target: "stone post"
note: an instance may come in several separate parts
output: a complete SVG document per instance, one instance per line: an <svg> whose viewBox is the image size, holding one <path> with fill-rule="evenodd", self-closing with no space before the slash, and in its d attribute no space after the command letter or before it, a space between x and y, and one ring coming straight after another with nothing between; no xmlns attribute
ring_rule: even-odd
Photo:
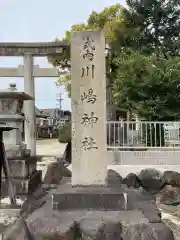
<svg viewBox="0 0 180 240"><path fill-rule="evenodd" d="M81 185L87 186L90 185L103 185L106 183L107 171L107 158L106 113L106 87L105 64L105 41L104 34L100 31L93 32L90 31L86 32L72 32L71 39L71 50L72 82L71 88L72 110L72 186Z"/></svg>
<svg viewBox="0 0 180 240"><path fill-rule="evenodd" d="M25 141L27 145L27 148L31 150L31 156L35 156L36 154L36 123L35 104L35 91L34 86L33 67L33 56L28 54L24 56L24 87L25 93L26 93L32 97L33 97L33 100L27 101L24 102L25 123Z"/></svg>
<svg viewBox="0 0 180 240"><path fill-rule="evenodd" d="M130 116L131 114L129 110L126 112L126 121L130 121Z"/></svg>

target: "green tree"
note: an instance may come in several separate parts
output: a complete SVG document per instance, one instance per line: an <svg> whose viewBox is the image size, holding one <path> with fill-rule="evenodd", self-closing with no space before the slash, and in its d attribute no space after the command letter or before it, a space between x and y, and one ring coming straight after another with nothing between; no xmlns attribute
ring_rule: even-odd
<svg viewBox="0 0 180 240"><path fill-rule="evenodd" d="M115 59L115 64L119 65L116 73L116 77L113 82L112 86L116 104L131 110L140 116L142 119L150 121L178 121L180 118L180 111L179 107L180 103L180 61L179 57L170 57L162 59L158 59L153 55L147 56L137 53L123 53L120 57ZM164 125L159 123L158 125L150 124L148 126L143 124L142 127L144 134L144 139L148 147L149 146L164 146Z"/></svg>
<svg viewBox="0 0 180 240"><path fill-rule="evenodd" d="M123 20L123 8L120 4L116 4L109 7L104 8L104 10L100 12L93 11L88 18L86 24L78 24L72 25L71 29L70 31L66 31L65 36L63 39L56 39L55 41L61 42L70 41L70 37L71 31L93 30L103 29L105 33L106 41L107 44L111 43L110 42L115 40L116 36L116 30L119 26L119 25ZM57 67L63 69L70 69L70 48L64 51L63 55L59 56L52 56L48 58L48 61L55 67ZM57 82L58 86L60 84L64 85L69 94L70 94L70 86L71 80L70 71L69 74L64 77L64 76L60 77ZM109 72L110 66L110 55L106 58L108 58L107 65L107 72Z"/></svg>
<svg viewBox="0 0 180 240"><path fill-rule="evenodd" d="M136 53L129 54L123 53L120 57L115 59L117 65L119 66L116 77L113 82L113 93L117 104L125 106L127 108L132 110L136 113L141 117L147 120L156 121L172 121L180 119L180 62L178 57L170 57L166 59L157 60L157 58L153 56L146 56Z"/></svg>
<svg viewBox="0 0 180 240"><path fill-rule="evenodd" d="M127 0L127 8L123 8L123 17L124 21L117 30L116 35L116 40L111 47L114 48L114 51L119 51L123 47L127 47L144 54L155 54L158 58L162 56L167 58L167 56L175 56L179 55L180 39L180 1L178 0Z"/></svg>
<svg viewBox="0 0 180 240"><path fill-rule="evenodd" d="M116 39L110 43L111 50L110 54L114 56L111 60L112 69L110 78L112 83L113 93L117 104L129 108L146 120L175 120L180 118L179 105L179 64L180 22L180 9L179 7L180 1L176 1L169 0L165 1L159 0L127 0L127 8L123 9L123 20L116 29Z"/></svg>
<svg viewBox="0 0 180 240"><path fill-rule="evenodd" d="M58 139L60 143L67 143L71 141L71 122L69 122L59 128L59 132Z"/></svg>
<svg viewBox="0 0 180 240"><path fill-rule="evenodd" d="M180 98L180 87L179 68L180 60L179 56L180 30L180 9L179 7L180 1L144 0L127 0L128 7L123 10L124 21L119 24L119 28L116 29L116 39L110 43L111 50L111 54L114 54L114 58L111 57L113 69L111 76L113 92L117 105L123 106L138 114L142 118L146 120L157 121L172 121L180 119L180 112L179 108ZM164 146L164 127L160 124L155 128L153 124L145 127L147 144L155 146Z"/></svg>

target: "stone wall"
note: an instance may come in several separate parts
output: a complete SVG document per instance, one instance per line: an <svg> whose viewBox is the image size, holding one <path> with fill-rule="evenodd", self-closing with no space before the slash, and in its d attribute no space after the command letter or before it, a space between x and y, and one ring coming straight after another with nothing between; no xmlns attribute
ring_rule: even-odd
<svg viewBox="0 0 180 240"><path fill-rule="evenodd" d="M140 171L145 168L155 168L163 172L167 170L172 171L176 171L180 173L180 151L175 151L171 150L173 151L108 151L107 153L107 157L109 168L116 170L121 176L125 176L129 173L131 172L136 173Z"/></svg>

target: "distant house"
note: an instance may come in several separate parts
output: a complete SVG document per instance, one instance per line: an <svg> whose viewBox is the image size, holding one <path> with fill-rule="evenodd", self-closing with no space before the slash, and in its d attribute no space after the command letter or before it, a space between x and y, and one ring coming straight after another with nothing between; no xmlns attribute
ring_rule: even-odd
<svg viewBox="0 0 180 240"><path fill-rule="evenodd" d="M38 131L38 127L41 125L43 125L43 122L47 120L49 117L47 114L40 113L42 112L36 107L35 106L36 119L36 123L37 133ZM22 132L22 136L24 139L25 133L24 123L23 121ZM21 112L21 115L25 116L24 115L24 105L23 108Z"/></svg>
<svg viewBox="0 0 180 240"><path fill-rule="evenodd" d="M51 132L53 137L57 137L58 131L57 132L58 127L62 125L69 120L71 116L71 112L58 109L59 108L41 109L37 109L39 108L35 107L36 117L36 124L37 138L49 138L51 134ZM22 128L23 130L22 135L24 139L24 122ZM24 115L24 109L22 109L22 115Z"/></svg>
<svg viewBox="0 0 180 240"><path fill-rule="evenodd" d="M71 117L71 113L72 112L68 111L61 110L57 108L50 108L48 109L40 109L40 112L43 114L48 115L51 120L51 125L61 125L68 121Z"/></svg>

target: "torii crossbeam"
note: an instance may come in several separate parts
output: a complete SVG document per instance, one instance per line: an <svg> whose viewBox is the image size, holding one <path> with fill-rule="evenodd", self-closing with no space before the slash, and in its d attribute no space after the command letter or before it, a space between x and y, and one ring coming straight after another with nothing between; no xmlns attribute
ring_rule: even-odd
<svg viewBox="0 0 180 240"><path fill-rule="evenodd" d="M60 74L64 74L59 72L59 70L55 68L40 68L39 65L34 65L33 68L33 77L48 77L46 78L53 77L59 77ZM16 68L0 68L0 77L24 77L24 66L22 65L20 65Z"/></svg>

